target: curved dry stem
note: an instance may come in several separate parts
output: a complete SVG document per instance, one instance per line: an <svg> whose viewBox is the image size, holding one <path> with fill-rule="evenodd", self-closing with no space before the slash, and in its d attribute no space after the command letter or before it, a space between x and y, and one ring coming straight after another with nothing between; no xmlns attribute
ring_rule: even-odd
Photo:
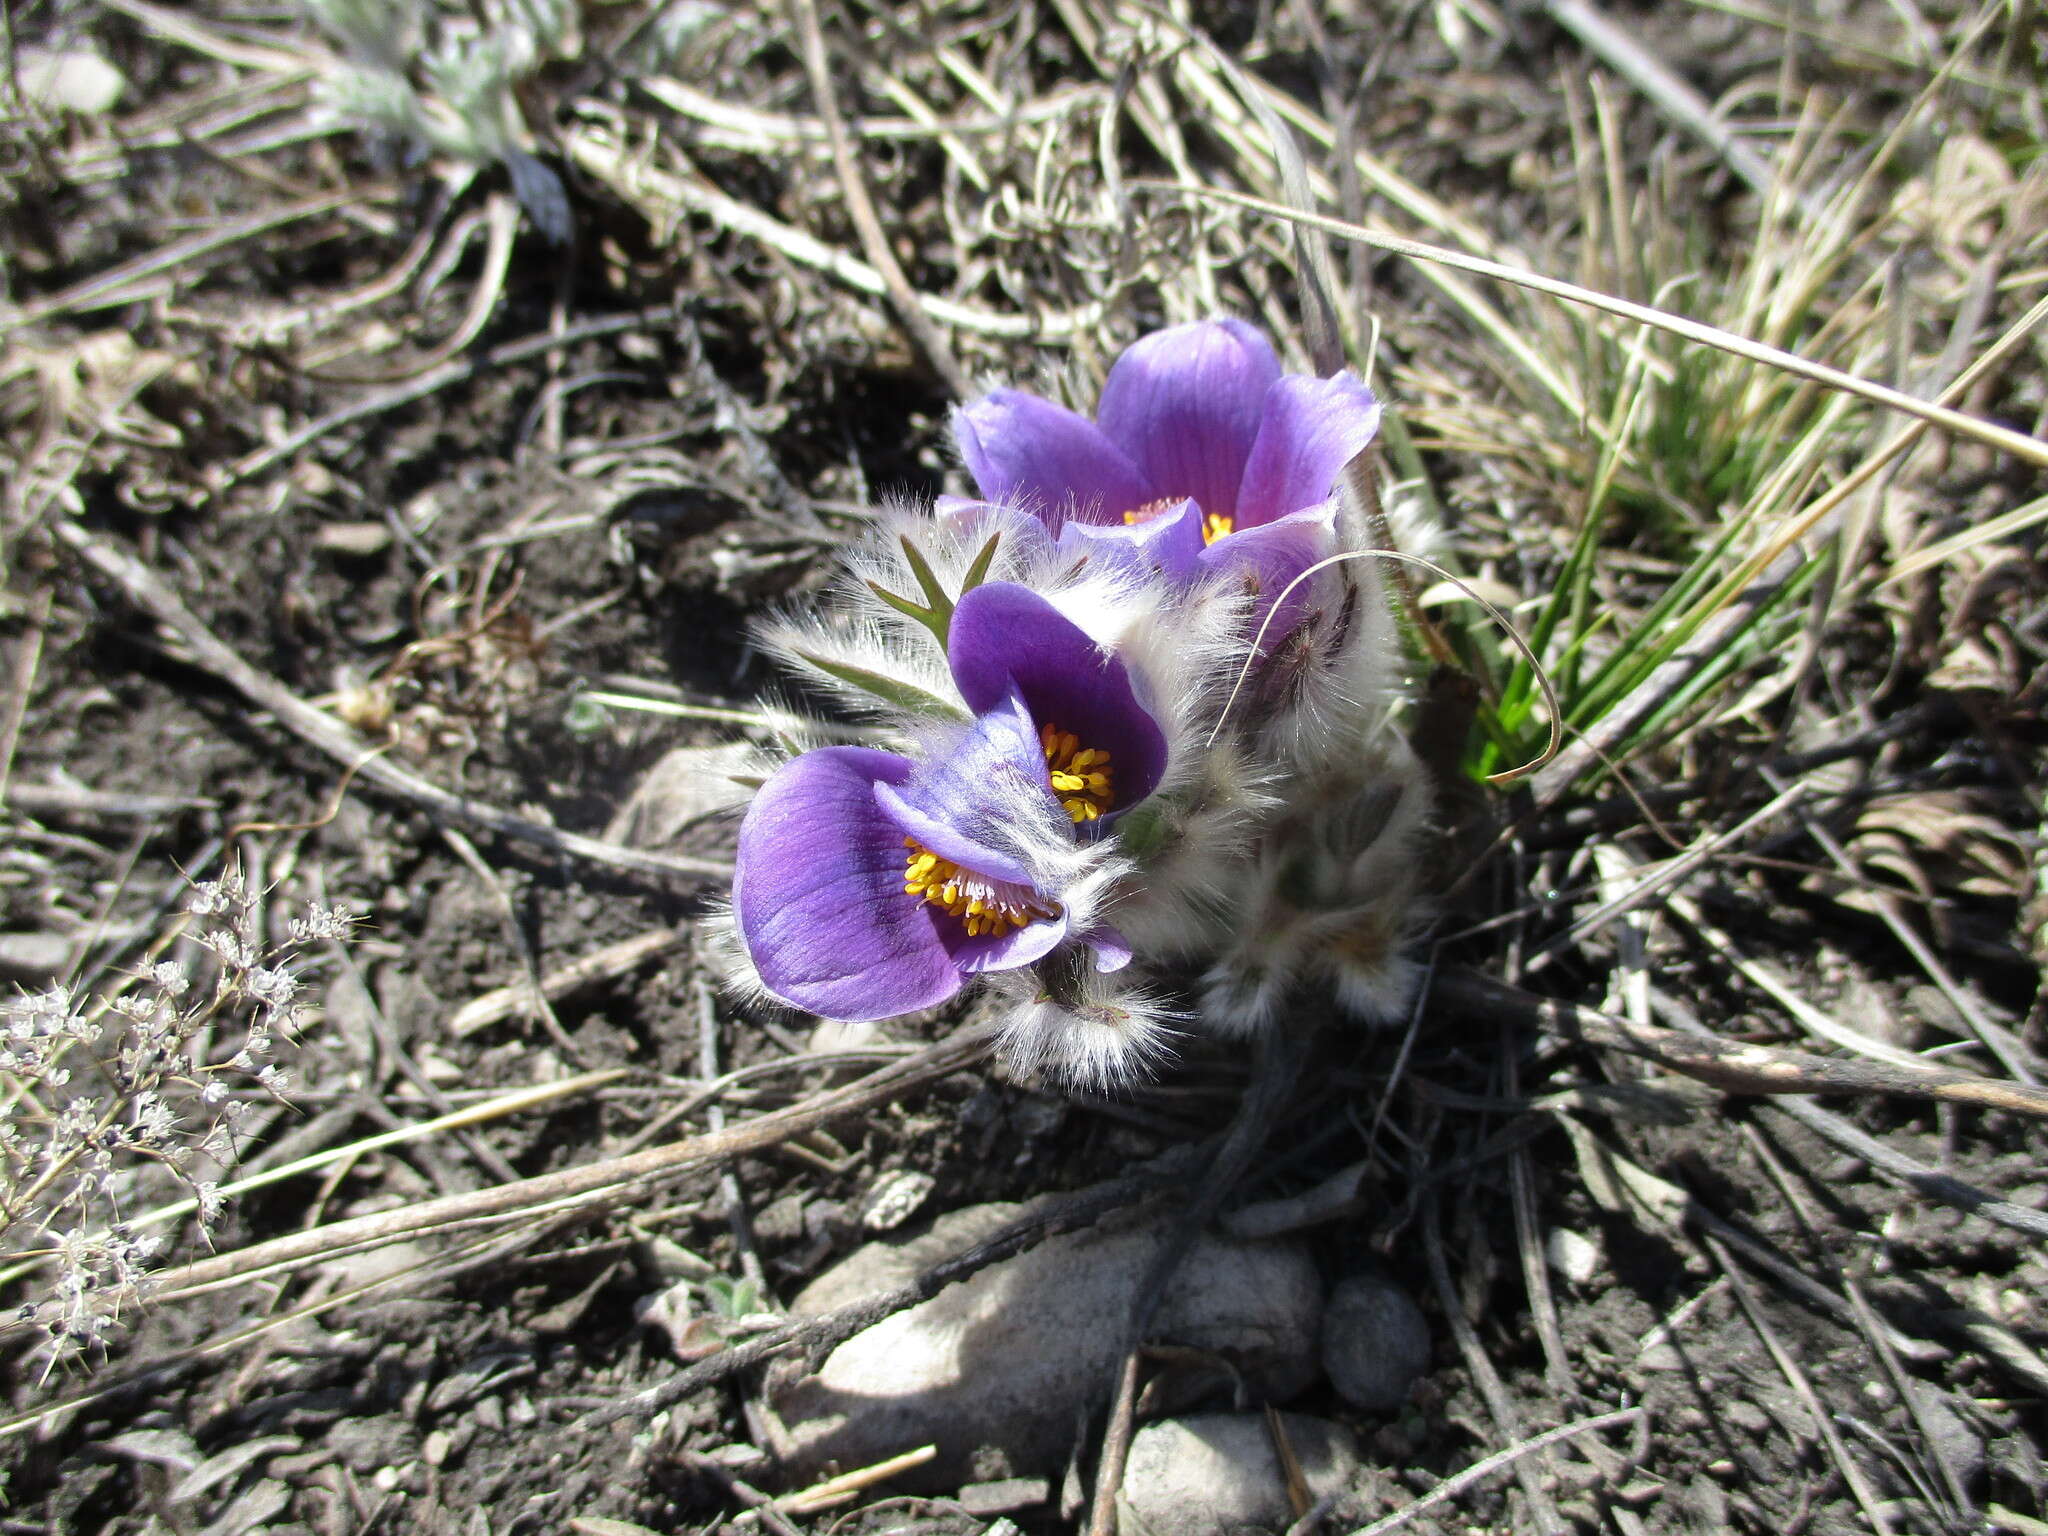
<svg viewBox="0 0 2048 1536"><path fill-rule="evenodd" d="M1173 182L1150 180L1138 184L1159 192L1190 194L1286 221L1304 223L1335 236L1417 261L1450 267L1505 282L1631 320L1858 397L2001 450L2028 463L2048 468L2048 443L1994 423L1936 404L1780 349L1695 320L1530 271L1425 243L1381 234L1340 219L1296 210L1258 197L1219 188L1187 186Z"/></svg>

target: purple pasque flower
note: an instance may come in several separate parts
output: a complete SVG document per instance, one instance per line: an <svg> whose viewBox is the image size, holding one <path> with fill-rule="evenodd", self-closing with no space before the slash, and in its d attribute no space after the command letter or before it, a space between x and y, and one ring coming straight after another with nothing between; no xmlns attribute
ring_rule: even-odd
<svg viewBox="0 0 2048 1536"><path fill-rule="evenodd" d="M1349 371L1330 378L1285 374L1272 347L1256 329L1236 319L1185 324L1153 333L1130 346L1110 369L1093 421L1037 396L1011 389L997 389L954 413L954 432L966 465L983 500L1029 508L1065 548L1145 564L1184 584L1226 570L1250 577L1269 598L1332 548L1335 486L1346 464L1373 439L1381 409L1368 387Z"/></svg>
<svg viewBox="0 0 2048 1536"><path fill-rule="evenodd" d="M740 827L733 896L737 925L766 991L781 1001L831 1017L872 1021L935 1006L956 994L973 974L1029 966L1068 942L1087 945L1100 969L1113 969L1130 959L1121 939L1094 919L1085 873L1104 830L1156 788L1166 770L1167 740L1129 671L1033 591L1008 583L985 583L959 598L948 631L948 667L973 720L921 760L863 747L827 747L794 758L763 783Z"/></svg>

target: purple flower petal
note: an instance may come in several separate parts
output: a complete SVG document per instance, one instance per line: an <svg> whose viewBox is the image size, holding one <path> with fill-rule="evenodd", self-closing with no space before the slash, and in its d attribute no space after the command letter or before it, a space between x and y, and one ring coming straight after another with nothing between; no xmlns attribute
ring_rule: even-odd
<svg viewBox="0 0 2048 1536"><path fill-rule="evenodd" d="M1068 932L1068 922L1063 910L1055 919L1033 922L1002 935L967 936L959 924L951 924L944 936L956 963L963 972L974 974L1017 968L1042 958L1066 939Z"/></svg>
<svg viewBox="0 0 2048 1536"><path fill-rule="evenodd" d="M935 926L936 910L905 895L903 831L875 803L876 786L906 782L913 765L895 754L854 747L829 747L798 756L771 776L756 795L740 827L732 893L739 928L767 991L786 1003L831 1017L860 1021L891 1017L942 1003L964 985L960 968Z"/></svg>
<svg viewBox="0 0 2048 1536"><path fill-rule="evenodd" d="M1204 547L1202 509L1191 498L1132 525L1102 526L1071 522L1061 531L1057 545L1063 554L1097 560L1113 566L1129 564L1145 573L1157 570L1176 582L1189 583L1199 574L1198 559Z"/></svg>
<svg viewBox="0 0 2048 1536"><path fill-rule="evenodd" d="M1166 739L1152 714L1139 702L1130 673L1121 661L1107 654L1042 596L1014 583L984 583L961 598L951 621L947 657L963 699L976 714L995 709L1012 694L1019 696L1036 726L1051 725L1112 756L1112 817L1150 795L1165 771Z"/></svg>
<svg viewBox="0 0 2048 1536"><path fill-rule="evenodd" d="M1281 365L1270 344L1257 330L1241 321L1228 319L1177 326L1145 336L1124 352L1110 371L1098 405L1097 420L1103 432L1133 458L1160 495L1194 498L1207 513L1236 516L1247 458L1256 442L1268 389L1281 377Z"/></svg>
<svg viewBox="0 0 2048 1536"><path fill-rule="evenodd" d="M975 719L948 749L917 769L906 781L875 784L874 798L899 828L898 847L906 834L932 853L978 875L1028 888L1033 877L1019 844L1019 833L1035 826L1057 834L1070 824L1051 790L1036 727L1022 700L1008 695L991 707L977 708Z"/></svg>
<svg viewBox="0 0 2048 1536"><path fill-rule="evenodd" d="M1023 505L1056 528L1069 518L1096 523L1120 523L1122 512L1147 505L1159 496L1140 468L1092 422L1049 401L1021 391L998 389L954 413L953 430L964 460L982 496L991 501Z"/></svg>
<svg viewBox="0 0 2048 1536"><path fill-rule="evenodd" d="M1243 531L1329 500L1345 466L1372 441L1379 423L1380 406L1364 383L1348 372L1326 379L1291 374L1275 383L1267 393L1257 437L1246 460L1237 500L1236 527Z"/></svg>
<svg viewBox="0 0 2048 1536"><path fill-rule="evenodd" d="M1225 537L1206 547L1200 561L1205 573L1226 574L1248 583L1258 595L1249 618L1251 633L1263 632L1259 654L1270 654L1296 627L1313 591L1312 580L1291 585L1316 562L1328 556L1334 548L1334 504L1328 502Z"/></svg>
<svg viewBox="0 0 2048 1536"><path fill-rule="evenodd" d="M1099 973L1108 974L1121 970L1132 962L1135 954L1129 942L1117 929L1106 924L1100 924L1079 936L1080 942L1090 948L1093 967Z"/></svg>
<svg viewBox="0 0 2048 1536"><path fill-rule="evenodd" d="M999 505L980 499L941 494L935 498L933 509L934 519L941 527L965 537L986 540L989 536L1001 534L1000 554L1011 559L1029 560L1050 547L1051 538L1045 523L1039 517L1012 507Z"/></svg>

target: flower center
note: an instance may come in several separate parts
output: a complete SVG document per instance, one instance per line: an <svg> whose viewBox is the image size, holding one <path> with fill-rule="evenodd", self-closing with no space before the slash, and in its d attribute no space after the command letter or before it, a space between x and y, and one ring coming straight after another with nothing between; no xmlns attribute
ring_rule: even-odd
<svg viewBox="0 0 2048 1536"><path fill-rule="evenodd" d="M1108 752L1082 747L1076 735L1059 731L1054 724L1043 724L1040 735L1053 790L1074 823L1079 824L1099 819L1112 805L1112 772Z"/></svg>
<svg viewBox="0 0 2048 1536"><path fill-rule="evenodd" d="M980 876L934 854L910 837L903 840L910 853L905 864L905 891L961 920L969 937L1001 937L1032 922L1056 917L1059 911L1027 887Z"/></svg>
<svg viewBox="0 0 2048 1536"><path fill-rule="evenodd" d="M1121 513L1123 523L1127 526L1134 526L1149 522L1180 503L1183 498L1166 497ZM1204 513L1202 529L1205 547L1234 531L1234 519L1229 515L1217 513Z"/></svg>

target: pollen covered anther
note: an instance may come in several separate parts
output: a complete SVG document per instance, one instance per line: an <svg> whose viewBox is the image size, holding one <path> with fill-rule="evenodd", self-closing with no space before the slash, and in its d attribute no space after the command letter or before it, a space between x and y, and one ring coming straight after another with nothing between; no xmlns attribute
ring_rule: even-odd
<svg viewBox="0 0 2048 1536"><path fill-rule="evenodd" d="M1135 527L1149 522L1181 504L1181 498L1163 497L1121 513L1122 523L1128 527ZM1236 520L1232 515L1221 513L1204 513L1202 517L1202 534L1204 545L1210 545L1236 531Z"/></svg>
<svg viewBox="0 0 2048 1536"><path fill-rule="evenodd" d="M1001 937L1032 922L1057 918L1059 910L1022 887L980 876L936 855L908 836L903 843L911 851L905 865L905 893L918 897L961 921L970 937Z"/></svg>
<svg viewBox="0 0 2048 1536"><path fill-rule="evenodd" d="M1180 504L1180 498L1162 497L1135 508L1126 510L1120 515L1124 526L1137 526L1148 522Z"/></svg>
<svg viewBox="0 0 2048 1536"><path fill-rule="evenodd" d="M1052 787L1074 824L1096 821L1112 806L1113 792L1109 752L1082 747L1076 735L1060 731L1049 722L1041 727L1040 738L1047 763Z"/></svg>

